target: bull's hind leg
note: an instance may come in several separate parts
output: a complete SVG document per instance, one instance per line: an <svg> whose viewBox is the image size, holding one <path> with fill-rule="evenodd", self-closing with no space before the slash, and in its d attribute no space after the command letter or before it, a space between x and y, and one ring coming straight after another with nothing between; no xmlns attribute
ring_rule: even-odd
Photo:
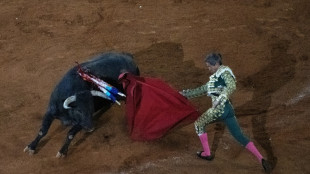
<svg viewBox="0 0 310 174"><path fill-rule="evenodd" d="M75 135L82 129L82 126L78 125L73 126L71 129L70 129L68 133L64 144L60 150L57 154L56 156L57 158L64 157L67 155L68 148Z"/></svg>
<svg viewBox="0 0 310 174"><path fill-rule="evenodd" d="M43 119L42 125L39 131L37 136L30 144L25 147L24 152L28 152L31 155L35 153L35 150L39 142L47 133L53 120L54 120L54 117L49 113L50 112L46 113Z"/></svg>

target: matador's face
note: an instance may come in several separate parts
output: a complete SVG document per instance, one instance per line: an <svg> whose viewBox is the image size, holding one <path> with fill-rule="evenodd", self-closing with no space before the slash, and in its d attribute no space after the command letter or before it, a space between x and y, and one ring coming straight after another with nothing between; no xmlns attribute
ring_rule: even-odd
<svg viewBox="0 0 310 174"><path fill-rule="evenodd" d="M206 65L208 69L212 74L216 72L220 66L219 63L217 63L214 65L212 65L207 62L206 61Z"/></svg>

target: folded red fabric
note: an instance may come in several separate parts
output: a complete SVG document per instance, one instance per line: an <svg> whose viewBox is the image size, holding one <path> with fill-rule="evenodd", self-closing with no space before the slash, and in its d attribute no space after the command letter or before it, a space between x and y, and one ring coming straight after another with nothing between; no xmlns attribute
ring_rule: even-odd
<svg viewBox="0 0 310 174"><path fill-rule="evenodd" d="M159 79L136 76L127 73L121 75L119 79L123 85L126 95L126 115L129 132L132 139L141 141L158 139L163 136L174 127L181 124L183 125L191 123L197 119L200 114L194 106L183 96L169 85Z"/></svg>

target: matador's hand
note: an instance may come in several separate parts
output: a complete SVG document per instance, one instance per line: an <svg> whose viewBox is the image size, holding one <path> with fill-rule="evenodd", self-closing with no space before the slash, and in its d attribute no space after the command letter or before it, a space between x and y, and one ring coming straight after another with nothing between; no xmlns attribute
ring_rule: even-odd
<svg viewBox="0 0 310 174"><path fill-rule="evenodd" d="M221 102L217 100L212 103L212 108L216 108L219 104Z"/></svg>

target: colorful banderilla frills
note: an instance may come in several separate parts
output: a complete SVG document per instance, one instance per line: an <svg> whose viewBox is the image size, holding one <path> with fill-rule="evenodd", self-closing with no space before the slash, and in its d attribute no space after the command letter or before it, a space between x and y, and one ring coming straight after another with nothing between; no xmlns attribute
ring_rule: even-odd
<svg viewBox="0 0 310 174"><path fill-rule="evenodd" d="M78 65L78 69L77 71L79 75L83 78L83 80L90 82L96 85L106 96L106 98L120 105L120 102L116 100L116 97L114 96L118 95L124 97L126 97L126 95L120 92L118 89L111 85L99 78L91 74L84 72L78 62L76 62Z"/></svg>

